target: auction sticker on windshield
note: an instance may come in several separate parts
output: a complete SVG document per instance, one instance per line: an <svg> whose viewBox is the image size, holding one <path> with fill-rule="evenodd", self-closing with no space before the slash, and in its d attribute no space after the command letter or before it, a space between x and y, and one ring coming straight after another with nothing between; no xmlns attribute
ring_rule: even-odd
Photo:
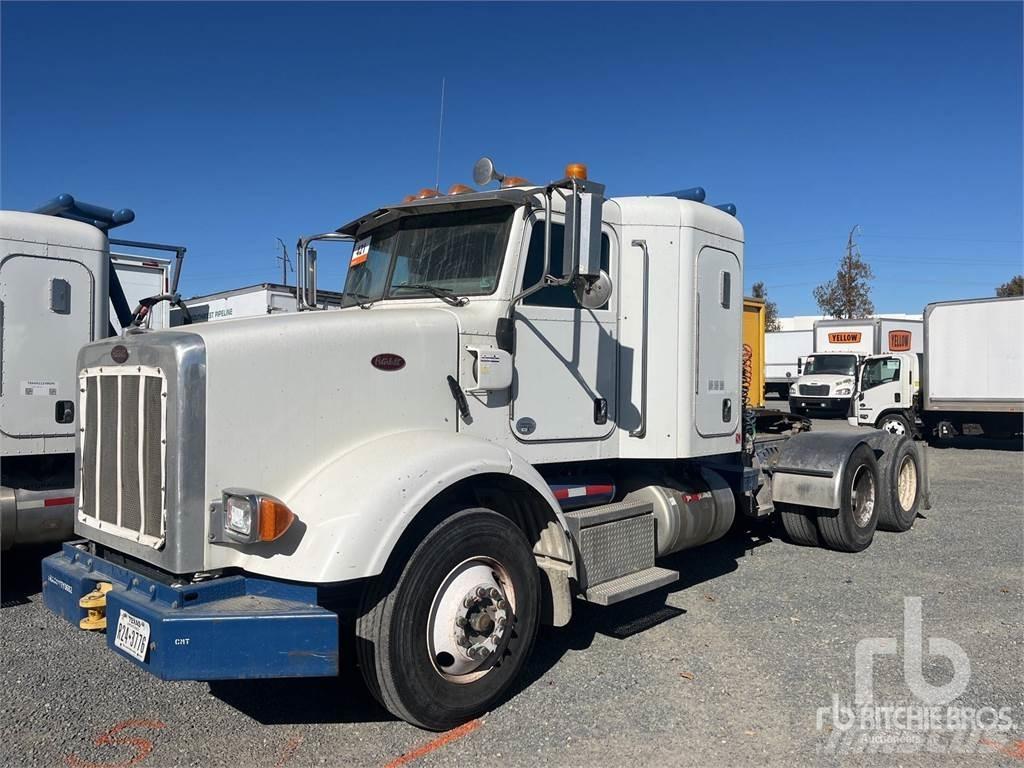
<svg viewBox="0 0 1024 768"><path fill-rule="evenodd" d="M371 238L364 238L356 243L353 249L353 253L350 263L350 267L355 267L360 265L367 261L370 250Z"/></svg>
<svg viewBox="0 0 1024 768"><path fill-rule="evenodd" d="M121 610L114 641L115 646L140 661L144 662L149 641L150 633L150 626L148 622Z"/></svg>

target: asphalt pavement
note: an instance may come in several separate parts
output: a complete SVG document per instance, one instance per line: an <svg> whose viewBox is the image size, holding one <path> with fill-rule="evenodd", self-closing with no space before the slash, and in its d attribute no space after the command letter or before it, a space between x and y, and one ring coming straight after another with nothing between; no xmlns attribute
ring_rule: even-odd
<svg viewBox="0 0 1024 768"><path fill-rule="evenodd" d="M250 681L229 683L161 682L106 650L103 637L80 631L44 610L39 589L39 561L50 549L19 550L2 557L3 608L0 612L0 765L123 768L130 766L460 766L531 766L948 765L1021 765L1024 760L1024 539L1022 453L1019 444L971 440L929 450L932 504L907 534L878 533L870 549L855 555L792 545L770 526L754 526L705 547L678 554L663 564L681 571L681 580L666 590L606 609L578 602L569 628L542 630L521 686L497 710L447 735L431 734L397 721L375 704L352 667L339 679ZM850 717L866 717L855 702L857 649L873 648L873 703L903 709L903 727L875 727L875 719L846 730ZM955 685L957 697L939 707L942 724L921 708L941 685ZM815 430L850 429L843 420L817 420ZM914 598L919 598L920 623L914 623ZM950 728L950 716L971 727Z"/></svg>

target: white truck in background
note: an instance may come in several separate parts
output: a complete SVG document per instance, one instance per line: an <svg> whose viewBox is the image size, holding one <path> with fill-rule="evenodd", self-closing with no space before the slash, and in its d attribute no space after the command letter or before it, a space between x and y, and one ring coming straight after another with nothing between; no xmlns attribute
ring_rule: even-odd
<svg viewBox="0 0 1024 768"><path fill-rule="evenodd" d="M111 239L107 231L135 220L130 209L111 210L79 201L63 194L35 212L0 211L0 447L0 545L4 550L14 545L59 541L72 535L74 520L74 453L80 422L78 381L74 362L81 346L116 334L132 324L133 308L150 301L153 294L168 294L164 280L169 261L128 256L111 257L110 244L115 243L178 253L175 283L185 248ZM137 320L145 325L150 319L141 311ZM166 314L156 314L160 328Z"/></svg>
<svg viewBox="0 0 1024 768"><path fill-rule="evenodd" d="M192 322L206 322L293 312L298 310L296 287L273 283L262 283L198 296L183 300L191 316ZM320 290L317 297L319 308L340 308L342 300L342 294L335 292ZM183 310L176 308L170 311L170 325L175 328L183 323Z"/></svg>
<svg viewBox="0 0 1024 768"><path fill-rule="evenodd" d="M481 192L459 184L442 196L432 189L372 211L331 232L300 239L297 257L299 311L132 334L87 345L78 356L80 408L87 415L79 444L76 531L82 538L43 561L43 597L48 608L82 629L106 629L108 649L164 680L336 676L341 652L355 656L370 691L394 715L422 727L443 731L491 710L517 685L541 624L565 626L579 600L605 606L672 584L679 573L658 559L720 539L738 516L779 516L793 540L848 551L864 550L878 528L901 531L911 527L927 487L923 449L913 441L876 430L841 433L756 432L745 408L742 340L744 232L732 205L706 206L700 187L664 195L607 198L580 163L546 186L500 175L484 157L474 171ZM319 309L312 246L323 240L354 240L341 309ZM896 494L896 475L913 479L913 494ZM104 449L112 433L126 446L118 456Z"/></svg>
<svg viewBox="0 0 1024 768"><path fill-rule="evenodd" d="M961 435L1000 438L1021 436L1024 417L1024 353L1020 336L1024 325L1024 297L1009 297L929 303L924 312L924 346L922 355L905 352L870 356L862 363L853 414L848 419L852 424L875 427L900 435L910 434L931 439L945 439Z"/></svg>
<svg viewBox="0 0 1024 768"><path fill-rule="evenodd" d="M920 352L922 348L923 325L921 320L876 317L860 320L818 320L813 327L813 353L806 358L799 377L789 389L789 410L796 415L824 412L848 416L859 363L865 356L887 352Z"/></svg>
<svg viewBox="0 0 1024 768"><path fill-rule="evenodd" d="M765 334L765 391L766 395L771 393L782 399L787 399L792 385L799 377L804 359L813 352L813 342L814 334L812 329L800 330L769 332Z"/></svg>

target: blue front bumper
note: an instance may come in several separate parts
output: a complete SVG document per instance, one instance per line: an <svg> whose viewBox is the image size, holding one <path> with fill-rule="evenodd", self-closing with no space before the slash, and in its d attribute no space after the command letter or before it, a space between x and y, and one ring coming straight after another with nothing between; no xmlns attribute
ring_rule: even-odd
<svg viewBox="0 0 1024 768"><path fill-rule="evenodd" d="M103 581L113 584L107 596L107 644L110 649L164 680L216 680L250 678L334 676L338 671L338 615L317 605L317 588L242 576L227 576L189 585L169 586L90 554L73 543L64 543L62 551L46 558L41 566L44 605L76 626L86 613L78 601ZM115 633L122 611L149 624L150 631L148 647L141 662L114 645Z"/></svg>

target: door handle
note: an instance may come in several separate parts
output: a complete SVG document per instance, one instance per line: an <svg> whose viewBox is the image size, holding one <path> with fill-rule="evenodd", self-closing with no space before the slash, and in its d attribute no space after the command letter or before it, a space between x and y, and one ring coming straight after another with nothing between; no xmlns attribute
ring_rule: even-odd
<svg viewBox="0 0 1024 768"><path fill-rule="evenodd" d="M608 407L606 398L602 398L594 398L594 423L597 425L603 425L607 423L608 417Z"/></svg>

